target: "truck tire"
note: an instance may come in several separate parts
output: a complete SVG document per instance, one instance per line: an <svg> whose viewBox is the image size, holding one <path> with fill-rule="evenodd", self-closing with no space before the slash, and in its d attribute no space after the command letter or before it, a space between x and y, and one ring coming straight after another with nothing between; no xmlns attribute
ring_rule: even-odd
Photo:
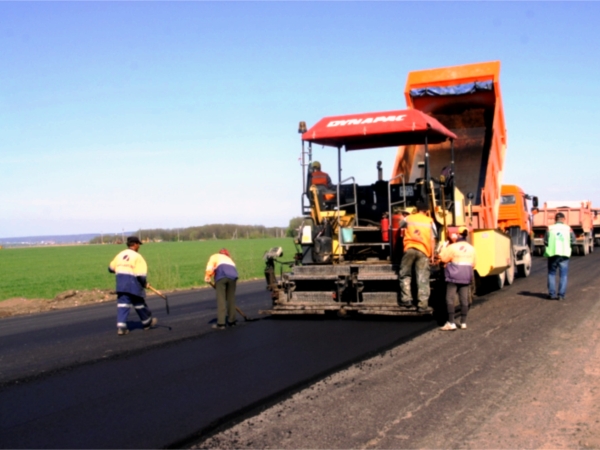
<svg viewBox="0 0 600 450"><path fill-rule="evenodd" d="M504 284L508 285L512 285L514 281L515 277L515 258L514 253L511 246L511 257L510 266L506 269L505 274L505 279Z"/></svg>
<svg viewBox="0 0 600 450"><path fill-rule="evenodd" d="M499 275L490 277L492 280L494 290L501 290L504 286L506 278L506 271Z"/></svg>
<svg viewBox="0 0 600 450"><path fill-rule="evenodd" d="M527 248L523 254L522 260L522 264L517 265L518 271L519 278L520 277L527 277L530 275L532 266L532 259L531 254Z"/></svg>

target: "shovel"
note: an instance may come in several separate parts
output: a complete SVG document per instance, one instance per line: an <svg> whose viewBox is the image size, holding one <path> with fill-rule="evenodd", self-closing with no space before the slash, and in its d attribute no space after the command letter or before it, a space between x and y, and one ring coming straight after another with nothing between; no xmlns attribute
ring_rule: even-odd
<svg viewBox="0 0 600 450"><path fill-rule="evenodd" d="M165 300L166 304L166 310L167 314L170 314L168 299L168 297L153 287L149 284L147 284L146 288L149 289L159 296Z"/></svg>
<svg viewBox="0 0 600 450"><path fill-rule="evenodd" d="M249 322L252 321L256 321L260 319L256 318L251 318L246 315L238 306L236 306L236 310L244 319L244 320ZM214 282L209 282L210 286L214 289L216 289Z"/></svg>

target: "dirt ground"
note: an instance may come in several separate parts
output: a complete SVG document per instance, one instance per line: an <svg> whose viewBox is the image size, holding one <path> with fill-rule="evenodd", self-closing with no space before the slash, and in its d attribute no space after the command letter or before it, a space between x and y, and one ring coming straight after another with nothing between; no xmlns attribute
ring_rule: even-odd
<svg viewBox="0 0 600 450"><path fill-rule="evenodd" d="M116 292L113 290L105 290L95 289L93 290L70 290L60 293L53 299L37 299L13 298L6 300L0 302L0 318L26 314L31 314L53 310L69 308L90 304L111 301L116 301Z"/></svg>
<svg viewBox="0 0 600 450"><path fill-rule="evenodd" d="M399 448L532 449L600 449L600 327L593 319L585 322L576 337L560 331L557 337L564 340L564 344L555 346L548 354L548 362L533 372L525 383L504 399L492 399L497 409L487 417L477 419L477 426L470 426L466 417L464 423L454 428L456 433L453 437L436 429L415 440L407 423L413 416L405 411L387 417L385 408L376 412L383 422L374 428L369 440L360 435L360 423L367 420L372 411L367 401L362 398L353 401L354 393L348 392L348 386L360 385L371 391L367 396L375 397L383 389L393 398L395 389L381 384L376 372L381 372L383 367L391 365L395 373L400 374L402 370L391 361L382 365L380 356L335 374L296 394L291 398L264 411L191 447L202 449L271 448ZM331 398L344 398L346 411L342 414ZM456 414L461 415L467 412L457 403ZM355 426L356 439L346 439ZM396 400L402 403L402 396Z"/></svg>

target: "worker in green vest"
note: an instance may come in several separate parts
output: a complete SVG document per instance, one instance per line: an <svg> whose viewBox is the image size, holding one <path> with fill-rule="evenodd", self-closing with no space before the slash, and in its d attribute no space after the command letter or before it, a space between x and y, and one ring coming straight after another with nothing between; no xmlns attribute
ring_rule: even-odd
<svg viewBox="0 0 600 450"><path fill-rule="evenodd" d="M564 223L565 217L563 213L559 212L555 216L555 224L549 226L546 232L544 239L545 250L544 257L548 257L548 298L554 300L564 300L566 292L569 260L572 250L572 246L576 245L576 238L570 226ZM558 297L556 290L556 273L558 269L559 276Z"/></svg>

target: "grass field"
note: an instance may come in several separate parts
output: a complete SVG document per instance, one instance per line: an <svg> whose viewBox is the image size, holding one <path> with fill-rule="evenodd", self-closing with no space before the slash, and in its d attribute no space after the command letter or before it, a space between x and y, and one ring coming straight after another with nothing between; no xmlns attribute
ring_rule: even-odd
<svg viewBox="0 0 600 450"><path fill-rule="evenodd" d="M115 283L114 275L107 272L108 265L117 253L126 248L124 245L84 245L57 247L9 248L0 250L0 301L16 297L53 299L57 294L67 290L112 289ZM292 239L288 238L223 240L151 243L142 245L140 251L148 263L148 280L155 288L165 290L203 286L204 272L209 256L226 246L235 262L241 280L264 278L264 262L262 258L265 251L272 247L282 246L284 250L283 260L291 260L295 251Z"/></svg>

